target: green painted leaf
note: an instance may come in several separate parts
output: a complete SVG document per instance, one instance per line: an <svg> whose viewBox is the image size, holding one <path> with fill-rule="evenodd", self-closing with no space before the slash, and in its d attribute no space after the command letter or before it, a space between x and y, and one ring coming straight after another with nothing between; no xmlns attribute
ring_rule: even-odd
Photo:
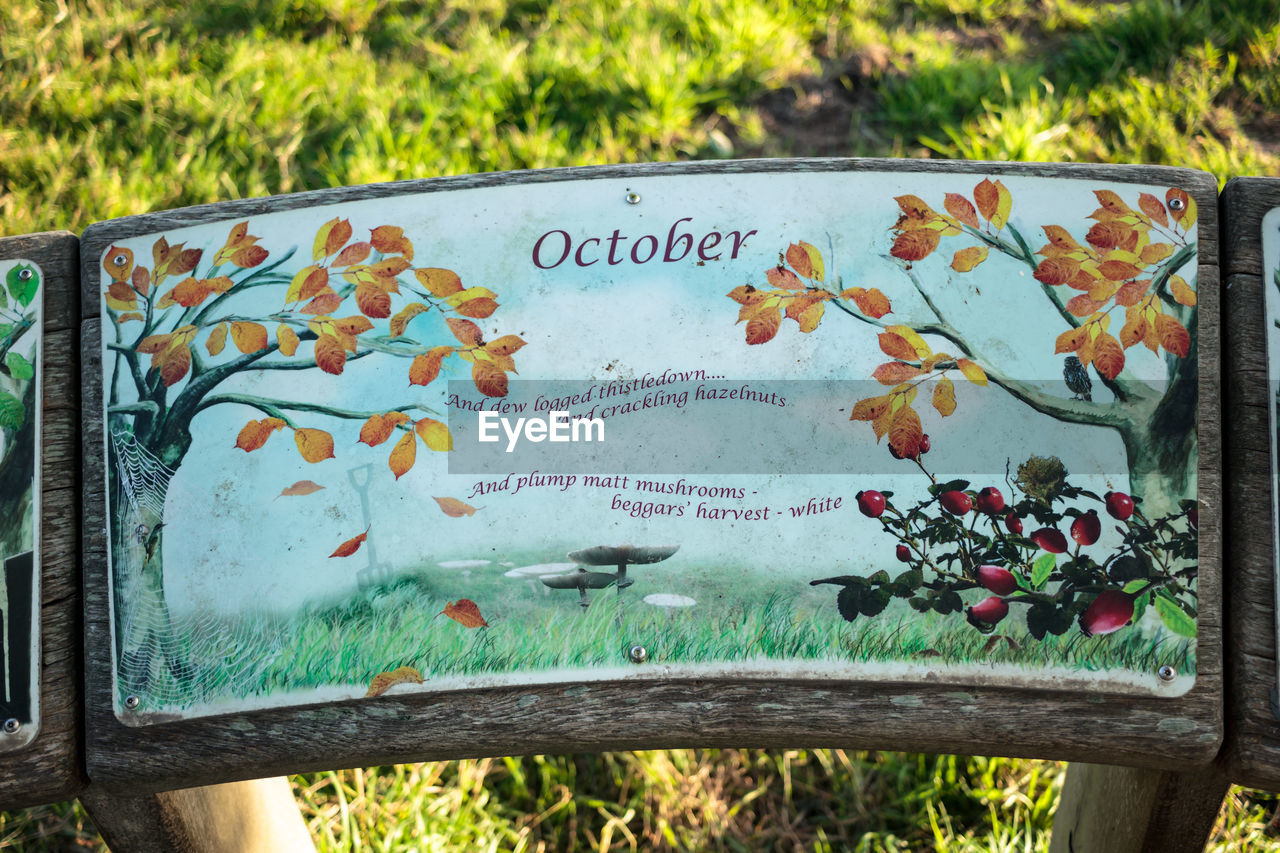
<svg viewBox="0 0 1280 853"><path fill-rule="evenodd" d="M1123 592L1130 594L1137 592L1148 585L1148 581L1145 579L1139 579L1128 582L1123 588Z"/></svg>
<svg viewBox="0 0 1280 853"><path fill-rule="evenodd" d="M1134 603L1134 613L1132 619L1132 624L1137 624L1142 617L1149 604L1151 597L1150 591L1137 597Z"/></svg>
<svg viewBox="0 0 1280 853"><path fill-rule="evenodd" d="M12 324L0 323L0 340L3 340L7 338L12 334L14 327ZM0 294L3 294L3 290L0 288ZM4 307L2 303L0 303L0 307Z"/></svg>
<svg viewBox="0 0 1280 853"><path fill-rule="evenodd" d="M20 264L9 270L6 277L6 283L9 293L17 302L25 307L34 299L39 287L39 275L32 265ZM24 271L31 271L30 277L24 281L21 276Z"/></svg>
<svg viewBox="0 0 1280 853"><path fill-rule="evenodd" d="M1197 628L1195 620L1190 617L1174 602L1163 596L1157 596L1153 599L1152 604L1165 626L1175 633L1186 637L1193 638L1197 636Z"/></svg>
<svg viewBox="0 0 1280 853"><path fill-rule="evenodd" d="M20 354L12 351L6 355L6 363L13 378L22 381L33 379L35 372L33 365L24 357Z"/></svg>
<svg viewBox="0 0 1280 853"><path fill-rule="evenodd" d="M21 400L17 397L7 392L0 392L0 428L15 430L21 427L25 419L25 409Z"/></svg>
<svg viewBox="0 0 1280 853"><path fill-rule="evenodd" d="M1043 587L1056 565L1057 554L1046 552L1032 564L1032 571L1031 584L1035 590L1041 590Z"/></svg>

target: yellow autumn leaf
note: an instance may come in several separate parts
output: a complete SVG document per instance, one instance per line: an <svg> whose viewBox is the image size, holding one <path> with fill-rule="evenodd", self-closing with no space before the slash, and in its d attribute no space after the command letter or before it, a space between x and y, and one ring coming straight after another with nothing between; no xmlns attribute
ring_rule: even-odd
<svg viewBox="0 0 1280 853"><path fill-rule="evenodd" d="M954 385L948 377L944 376L939 378L934 388L932 404L937 411L944 417L951 415L955 411L956 403Z"/></svg>
<svg viewBox="0 0 1280 853"><path fill-rule="evenodd" d="M453 447L452 438L447 426L442 422L429 418L422 418L415 423L415 431L430 450L440 452L451 451Z"/></svg>

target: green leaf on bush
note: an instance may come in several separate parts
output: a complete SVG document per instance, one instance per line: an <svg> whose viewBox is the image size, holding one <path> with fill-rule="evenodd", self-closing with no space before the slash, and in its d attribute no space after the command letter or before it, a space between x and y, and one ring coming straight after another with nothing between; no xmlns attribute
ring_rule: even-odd
<svg viewBox="0 0 1280 853"><path fill-rule="evenodd" d="M12 351L6 355L6 363L13 378L22 381L33 379L35 373L33 365L24 357L20 354Z"/></svg>
<svg viewBox="0 0 1280 853"><path fill-rule="evenodd" d="M15 430L21 427L25 419L25 408L19 398L7 392L0 392L0 428Z"/></svg>
<svg viewBox="0 0 1280 853"><path fill-rule="evenodd" d="M1189 616L1173 601L1161 595L1157 595L1152 603L1157 613L1166 627L1175 633L1186 637L1193 638L1197 637L1197 628L1195 620Z"/></svg>
<svg viewBox="0 0 1280 853"><path fill-rule="evenodd" d="M858 587L850 585L842 588L837 597L837 607L842 617L847 621L854 621L858 614L862 605L863 593Z"/></svg>
<svg viewBox="0 0 1280 853"><path fill-rule="evenodd" d="M1137 592L1148 585L1148 581L1144 579L1139 579L1128 582L1123 588L1123 592L1130 594Z"/></svg>
<svg viewBox="0 0 1280 853"><path fill-rule="evenodd" d="M1032 569L1031 582L1033 589L1038 590L1042 589L1056 565L1057 556L1053 553L1046 552L1032 564Z"/></svg>
<svg viewBox="0 0 1280 853"><path fill-rule="evenodd" d="M869 617L877 615L885 609L891 599L891 595L888 590L883 588L873 591L869 591L863 594L859 607L860 612L864 615Z"/></svg>
<svg viewBox="0 0 1280 853"><path fill-rule="evenodd" d="M24 306L29 305L34 298L39 286L39 276L31 265L18 265L9 270L6 277L6 284L10 295L19 303ZM25 281L21 278L21 274L28 269L31 273L30 277Z"/></svg>
<svg viewBox="0 0 1280 853"><path fill-rule="evenodd" d="M0 340L7 339L12 333L14 329L13 325L5 323L0 323ZM0 294L3 294L3 290L0 288ZM0 304L0 308L4 308L3 304Z"/></svg>
<svg viewBox="0 0 1280 853"><path fill-rule="evenodd" d="M1132 619L1132 624L1136 625L1142 617L1149 604L1151 597L1150 591L1139 596L1135 599L1134 606L1134 613Z"/></svg>

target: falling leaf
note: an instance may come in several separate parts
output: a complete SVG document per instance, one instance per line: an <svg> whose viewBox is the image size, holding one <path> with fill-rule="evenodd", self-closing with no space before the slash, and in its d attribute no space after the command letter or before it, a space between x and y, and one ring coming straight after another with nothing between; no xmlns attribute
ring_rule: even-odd
<svg viewBox="0 0 1280 853"><path fill-rule="evenodd" d="M388 465L397 480L413 467L416 457L416 440L413 433L409 432L402 436L393 449L388 459Z"/></svg>
<svg viewBox="0 0 1280 853"><path fill-rule="evenodd" d="M301 480L284 489L277 497L288 496L305 496L326 488L310 480Z"/></svg>
<svg viewBox="0 0 1280 853"><path fill-rule="evenodd" d="M459 276L451 270L438 268L421 268L414 271L415 276L423 286L435 296L439 298L445 298L463 290Z"/></svg>
<svg viewBox="0 0 1280 853"><path fill-rule="evenodd" d="M378 697L387 692L390 688L399 684L410 683L423 684L423 677L418 670L410 666L402 666L392 671L380 673L371 680L366 698Z"/></svg>
<svg viewBox="0 0 1280 853"><path fill-rule="evenodd" d="M932 401L934 408L944 417L951 415L955 411L956 403L954 385L948 377L943 376L939 378L935 386Z"/></svg>
<svg viewBox="0 0 1280 853"><path fill-rule="evenodd" d="M453 450L452 438L447 426L442 422L429 418L422 418L415 423L415 430L424 443L433 451L442 452Z"/></svg>
<svg viewBox="0 0 1280 853"><path fill-rule="evenodd" d="M447 616L467 628L488 627L488 623L482 616L478 607L475 602L469 599L461 599L455 602L448 603L441 614Z"/></svg>
<svg viewBox="0 0 1280 853"><path fill-rule="evenodd" d="M317 463L334 456L333 449L334 445L332 436L323 430L307 428L300 428L295 430L295 442L303 458L309 463Z"/></svg>
<svg viewBox="0 0 1280 853"><path fill-rule="evenodd" d="M376 414L367 419L361 428L358 441L371 447L376 446L386 441L391 435L397 426L406 422L410 419L404 412L393 411L382 414Z"/></svg>
<svg viewBox="0 0 1280 853"><path fill-rule="evenodd" d="M330 556L330 558L344 558L350 556L358 551L361 546L367 539L368 534L370 527L366 531L340 544L337 548Z"/></svg>
<svg viewBox="0 0 1280 853"><path fill-rule="evenodd" d="M955 270L961 272L970 272L985 260L989 254L986 246L972 246L955 252L951 266Z"/></svg>
<svg viewBox="0 0 1280 853"><path fill-rule="evenodd" d="M235 445L246 452L250 452L261 448L272 433L286 426L286 422L280 418L269 417L261 420L251 420L239 432Z"/></svg>
<svg viewBox="0 0 1280 853"><path fill-rule="evenodd" d="M451 517L456 518L473 515L480 509L471 506L457 499L450 497L436 497L432 496L439 506L442 512Z"/></svg>

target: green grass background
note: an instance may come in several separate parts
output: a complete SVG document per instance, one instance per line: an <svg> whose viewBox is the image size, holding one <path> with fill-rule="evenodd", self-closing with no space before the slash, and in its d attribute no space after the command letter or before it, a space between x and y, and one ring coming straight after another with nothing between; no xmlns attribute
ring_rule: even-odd
<svg viewBox="0 0 1280 853"><path fill-rule="evenodd" d="M1152 163L1200 167L1218 176L1280 173L1280 4L1273 0L1086 2L1082 0L831 0L646 0L636 6L599 0L430 2L397 0L19 1L0 5L0 232L19 234L188 204L365 182L520 168L739 156L867 155ZM295 776L300 803L322 850L1043 850L1063 770L1057 762L821 750L676 750L659 752L447 762ZM0 815L0 846L31 851L102 847L82 811L65 805ZM1279 849L1271 795L1233 788L1214 836L1214 850Z"/></svg>

